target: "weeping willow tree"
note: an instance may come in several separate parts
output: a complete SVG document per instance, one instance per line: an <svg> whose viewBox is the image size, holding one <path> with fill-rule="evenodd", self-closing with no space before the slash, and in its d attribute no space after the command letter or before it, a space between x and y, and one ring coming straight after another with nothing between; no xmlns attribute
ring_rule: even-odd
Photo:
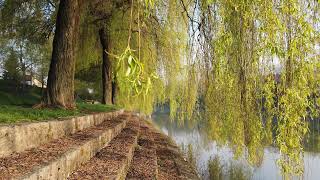
<svg viewBox="0 0 320 180"><path fill-rule="evenodd" d="M132 110L139 110L149 114L153 112L153 107L157 104L165 103L169 98L166 98L167 90L174 91L172 85L179 87L176 83L178 77L176 77L181 70L181 59L185 57L186 43L185 38L187 37L186 28L186 24L179 26L175 26L179 21L182 14L174 10L180 5L176 1L160 2L151 2L143 3L140 1L131 1L131 5L128 11L118 11L112 14L110 29L110 35L111 49L108 53L112 58L114 77L119 88L116 99L118 104ZM183 76L180 75L180 79L183 80ZM177 98L171 98L171 99L175 101ZM164 9L168 4L168 9ZM166 79L170 77L173 79Z"/></svg>
<svg viewBox="0 0 320 180"><path fill-rule="evenodd" d="M138 1L132 1L131 10L124 13L119 12L113 15L112 26L112 52L115 56L113 66L120 89L118 96L120 104L131 109L138 109L148 113L152 112L152 107L158 103L169 102L171 119L176 118L181 124L186 120L192 120L195 112L199 107L200 101L204 101L205 117L209 125L209 134L214 139L223 144L227 143L234 148L236 155L247 154L250 162L255 163L261 162L263 144L268 143L276 145L280 151L282 156L278 163L285 174L299 174L303 173L302 150L302 140L307 131L307 119L319 105L310 99L318 97L318 85L319 31L319 4L315 1L282 0L268 1L263 0L255 1L183 1L169 0L167 1L156 1L152 8Z"/></svg>
<svg viewBox="0 0 320 180"><path fill-rule="evenodd" d="M272 144L279 148L281 155L278 164L285 176L301 175L303 171L303 155L302 140L308 130L307 123L311 116L317 117L319 104L319 23L319 2L312 0L258 0L254 1L244 0L149 0L145 1L133 0L121 4L105 5L102 21L94 13L82 20L81 33L83 37L78 45L77 72L87 70L94 66L101 64L102 54L106 53L111 61L113 81L117 83L116 104L131 110L138 110L148 114L152 113L155 105L167 103L170 105L170 117L182 124L186 121L195 121L195 116L201 112L208 125L208 135L220 144L228 144L234 151L236 156L247 155L249 162L258 165L262 161L264 144ZM108 28L109 49L101 48L98 31L102 28Z"/></svg>
<svg viewBox="0 0 320 180"><path fill-rule="evenodd" d="M303 138L308 131L307 122L310 117L317 115L319 85L319 5L318 1L282 0L268 1L264 0L250 1L245 0L207 1L169 0L165 1L155 1L151 8L139 1L134 1L130 11L125 13L119 12L113 16L112 27L112 53L114 57L114 70L117 74L120 90L118 103L131 109L138 109L148 113L152 112L152 108L155 104L167 102L170 104L170 116L182 124L186 120L192 121L195 113L204 108L204 117L208 123L208 134L220 144L227 144L234 149L236 156L246 154L251 164L259 164L263 155L263 147L266 143L274 145L279 148L281 155L278 164L286 178L303 173L303 151L302 144Z"/></svg>
<svg viewBox="0 0 320 180"><path fill-rule="evenodd" d="M222 144L228 144L235 149L235 155L247 154L249 161L254 164L261 162L263 144L268 143L276 145L280 149L281 157L278 162L286 178L293 174L298 175L303 173L302 148L302 140L308 130L307 121L312 112L316 111L318 106L312 99L318 97L319 89L318 85L319 35L319 4L315 1L281 0L269 1L260 0L256 1L221 1L197 1L192 4L181 1L190 21L189 29L197 41L190 46L196 53L196 59L191 55L192 63L188 63L189 67L197 66L196 73L200 77L201 87L198 87L198 96L204 95L205 113L209 125L208 130L211 137ZM195 105L188 98L185 103L189 108L184 108L185 114L192 115ZM195 87L199 85L196 83L191 84Z"/></svg>

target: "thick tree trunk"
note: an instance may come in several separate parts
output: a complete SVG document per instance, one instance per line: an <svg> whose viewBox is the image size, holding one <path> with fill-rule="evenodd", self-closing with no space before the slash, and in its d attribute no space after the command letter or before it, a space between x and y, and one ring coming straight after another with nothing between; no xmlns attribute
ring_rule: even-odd
<svg viewBox="0 0 320 180"><path fill-rule="evenodd" d="M80 10L80 6L81 0L61 0L59 6L56 24L56 28L53 43L53 49L51 62L48 77L47 87L47 91L44 99L47 106L59 107L68 108L74 108L74 79L76 51L76 45L78 37L79 31Z"/></svg>
<svg viewBox="0 0 320 180"><path fill-rule="evenodd" d="M112 104L112 77L111 62L109 58L109 55L104 51L108 51L109 49L109 36L108 31L104 28L103 28L99 30L100 41L103 49L103 54L102 73L102 86L103 90L102 99L102 104Z"/></svg>

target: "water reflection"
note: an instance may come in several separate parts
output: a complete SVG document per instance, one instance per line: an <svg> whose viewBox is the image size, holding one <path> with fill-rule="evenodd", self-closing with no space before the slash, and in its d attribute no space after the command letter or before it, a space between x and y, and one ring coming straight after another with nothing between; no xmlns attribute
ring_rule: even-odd
<svg viewBox="0 0 320 180"><path fill-rule="evenodd" d="M259 180L274 180L283 179L280 171L276 163L277 160L280 156L276 148L270 147L265 147L263 159L259 167L254 167L250 166L245 157L241 157L238 159L234 159L233 150L225 146L219 146L213 141L209 140L199 124L185 124L184 126L180 126L175 122L170 122L168 114L164 113L158 113L153 115L153 122L161 131L173 138L178 145L188 154L188 159L190 159L190 147L192 147L192 155L195 160L195 165L200 175L205 179L210 179L208 170L209 164L209 160L217 169L217 163L213 161L218 157L219 159L219 165L221 165L223 170L222 176L227 177L226 179L232 179L231 177L232 173L239 177L239 171L236 167L245 167L241 171L245 172L244 175L250 179ZM305 142L304 164L305 170L302 179L308 180L316 180L320 179L320 135L311 129L311 133L308 137ZM230 172L230 167L234 167L234 171ZM296 177L295 179L301 179Z"/></svg>

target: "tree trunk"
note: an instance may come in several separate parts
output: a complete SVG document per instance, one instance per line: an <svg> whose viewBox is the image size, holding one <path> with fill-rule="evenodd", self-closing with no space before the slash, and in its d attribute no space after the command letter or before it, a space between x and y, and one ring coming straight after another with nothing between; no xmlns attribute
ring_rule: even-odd
<svg viewBox="0 0 320 180"><path fill-rule="evenodd" d="M112 104L116 104L117 100L117 94L119 90L119 88L117 84L116 76L115 76L113 81L112 84Z"/></svg>
<svg viewBox="0 0 320 180"><path fill-rule="evenodd" d="M80 8L81 0L61 0L59 6L58 14L57 15L56 28L53 43L53 49L49 72L48 77L47 87L47 91L44 99L46 105L52 107L73 108L75 107L74 100L74 76L75 68L76 46L77 41L79 32Z"/></svg>
<svg viewBox="0 0 320 180"><path fill-rule="evenodd" d="M102 99L102 104L112 104L112 78L111 74L112 74L111 66L111 62L109 58L109 55L104 51L108 51L109 49L109 35L106 29L104 28L103 28L99 30L100 41L103 49L103 54L102 73L102 86L103 90Z"/></svg>
<svg viewBox="0 0 320 180"><path fill-rule="evenodd" d="M22 80L21 78L22 82L22 90L23 94L26 88L26 65L23 59L23 53L22 46L20 43L20 47L19 51L20 50L19 54L19 58L22 74Z"/></svg>
<svg viewBox="0 0 320 180"><path fill-rule="evenodd" d="M44 96L44 87L45 79L43 73L41 73L41 95Z"/></svg>

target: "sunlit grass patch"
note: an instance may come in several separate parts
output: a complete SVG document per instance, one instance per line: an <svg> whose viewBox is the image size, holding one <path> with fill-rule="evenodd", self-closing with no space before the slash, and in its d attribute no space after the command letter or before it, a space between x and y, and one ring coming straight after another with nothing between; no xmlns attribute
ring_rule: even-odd
<svg viewBox="0 0 320 180"><path fill-rule="evenodd" d="M79 115L82 113L78 110L74 110L54 109L49 109L45 108L41 109L34 109L30 107L26 107L9 105L1 105L0 108L0 123L10 123L23 122L38 121L52 119L63 117L67 117L72 116Z"/></svg>
<svg viewBox="0 0 320 180"><path fill-rule="evenodd" d="M113 105L96 104L91 104L85 103L81 102L83 103L77 103L77 109L83 112L106 112L116 110L120 108Z"/></svg>
<svg viewBox="0 0 320 180"><path fill-rule="evenodd" d="M47 108L35 109L31 107L18 106L12 105L0 105L0 123L10 123L25 122L40 121L60 118L65 117L77 116L95 112L107 112L119 109L114 106L110 105L94 104L78 103L76 109L72 110L68 110L56 108L52 109L51 108Z"/></svg>

